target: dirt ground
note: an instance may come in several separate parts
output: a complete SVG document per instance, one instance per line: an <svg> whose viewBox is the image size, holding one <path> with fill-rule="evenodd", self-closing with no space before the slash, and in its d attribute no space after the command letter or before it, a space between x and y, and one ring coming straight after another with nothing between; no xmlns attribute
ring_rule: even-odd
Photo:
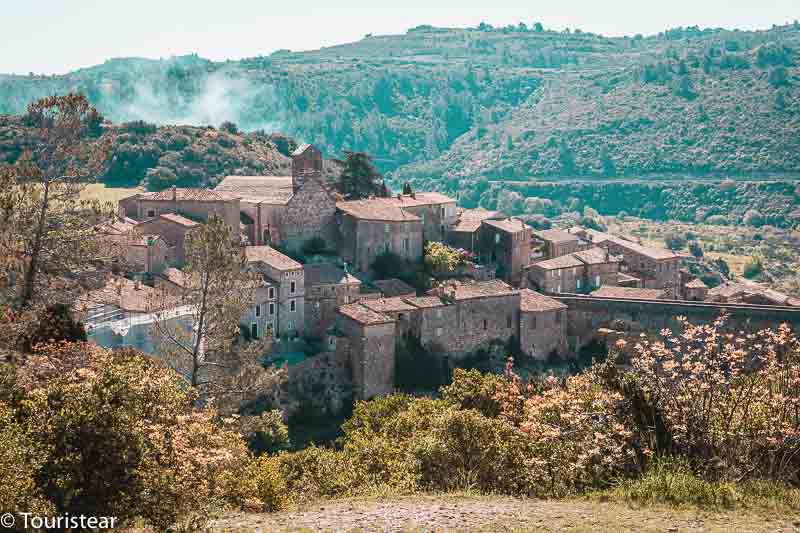
<svg viewBox="0 0 800 533"><path fill-rule="evenodd" d="M672 532L695 531L727 532L752 531L765 532L800 531L800 517L765 511L736 511L720 512L662 507L635 508L625 504L588 501L547 501L475 496L414 496L384 500L344 499L273 514L240 514L228 516L211 524L210 530L222 532L435 532L468 531L488 532L559 531L581 532L600 531Z"/></svg>

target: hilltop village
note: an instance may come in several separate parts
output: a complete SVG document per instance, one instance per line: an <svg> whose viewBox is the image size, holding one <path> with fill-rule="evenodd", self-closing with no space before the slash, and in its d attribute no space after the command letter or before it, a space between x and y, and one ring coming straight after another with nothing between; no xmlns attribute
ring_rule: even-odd
<svg viewBox="0 0 800 533"><path fill-rule="evenodd" d="M436 356L445 370L477 351L495 345L534 359L574 357L585 345L665 326L677 316L715 318L724 308L733 318L753 325L800 321L800 300L754 285L727 283L711 289L685 269L682 262L692 260L669 250L643 246L634 237L610 234L582 227L536 231L521 220L499 212L458 208L456 200L440 193L408 190L394 196L348 200L323 179L323 155L312 145L302 145L292 153L292 176L227 176L213 189L170 189L136 194L120 201L117 219L105 229L106 238L123 244L127 269L81 299L80 311L93 341L108 347L128 346L155 353L150 327L159 313L181 320L190 313L153 296L159 292L178 293L185 284L186 238L213 215L223 219L242 246L248 267L260 277L256 299L240 320L242 329L251 339L271 335L275 340L265 361L289 363L289 374L298 389L319 391L318 404L335 410L337 392L349 387L357 399L386 395L394 390L397 346L410 339ZM388 256L412 265L423 265L433 243L441 243L460 257L450 269L432 269L433 284L421 289L397 278L381 279L373 265ZM319 249L298 261L294 252L311 248Z"/></svg>

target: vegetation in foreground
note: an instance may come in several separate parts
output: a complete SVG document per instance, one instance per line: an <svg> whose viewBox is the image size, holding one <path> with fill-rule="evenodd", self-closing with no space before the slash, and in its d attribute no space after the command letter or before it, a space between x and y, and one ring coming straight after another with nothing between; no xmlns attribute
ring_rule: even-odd
<svg viewBox="0 0 800 533"><path fill-rule="evenodd" d="M682 332L617 347L615 357L627 365L604 361L577 375L523 384L510 363L504 376L458 370L436 400L400 394L358 403L335 447L312 446L297 452L278 452L287 445L285 427L272 417L257 431L194 401L194 392L170 369L131 352L112 353L84 342L41 345L15 363L4 364L0 389L0 415L5 446L0 452L0 508L60 513L112 512L127 524L147 523L161 530L179 525L190 529L220 512L235 509L272 511L321 499L461 491L534 498L602 497L644 504L799 509L800 433L800 342L784 327L752 334L728 331L723 319L715 323L695 326L684 322Z"/></svg>

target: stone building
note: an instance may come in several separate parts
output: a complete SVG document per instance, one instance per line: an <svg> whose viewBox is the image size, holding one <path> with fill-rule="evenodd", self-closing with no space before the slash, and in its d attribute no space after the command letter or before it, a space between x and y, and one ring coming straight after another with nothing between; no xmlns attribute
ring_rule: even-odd
<svg viewBox="0 0 800 533"><path fill-rule="evenodd" d="M383 280L376 280L371 283L380 291L384 298L401 297L412 297L416 296L416 289L401 280L394 278Z"/></svg>
<svg viewBox="0 0 800 533"><path fill-rule="evenodd" d="M484 220L497 219L501 219L505 217L499 212L480 209L461 209L458 214L456 221L446 235L446 242L451 246L466 250L477 255L479 252L479 243L480 245L479 231Z"/></svg>
<svg viewBox="0 0 800 533"><path fill-rule="evenodd" d="M528 289L521 289L520 294L520 334L519 338L521 351L531 357L538 359L545 359L552 356L563 356L567 350L567 306L556 300Z"/></svg>
<svg viewBox="0 0 800 533"><path fill-rule="evenodd" d="M602 248L591 248L586 250L575 252L532 264L528 270L528 281L531 286L543 292L552 294L565 293L584 293L601 286L618 284L619 260Z"/></svg>
<svg viewBox="0 0 800 533"><path fill-rule="evenodd" d="M377 257L383 253L390 252L410 262L421 262L423 255L423 219L400 207L392 199L384 198L340 202L336 203L339 213L337 217L340 236L339 252L343 260L354 265L355 270L368 271Z"/></svg>
<svg viewBox="0 0 800 533"><path fill-rule="evenodd" d="M333 264L308 264L304 266L305 296L305 310L306 334L314 336L321 336L331 327L335 324L338 307L355 302L359 299L361 284L360 280Z"/></svg>
<svg viewBox="0 0 800 533"><path fill-rule="evenodd" d="M409 303L402 297L392 297L390 298L383 298L362 300L361 304L373 311L391 317L395 322L395 336L398 340L412 331L412 316L418 309Z"/></svg>
<svg viewBox="0 0 800 533"><path fill-rule="evenodd" d="M303 265L268 246L249 246L244 248L248 265L263 276L264 280L263 290L259 289L250 319L261 318L250 322L250 326L258 337L262 334L258 326L260 322L264 328L271 323L273 332L279 337L303 335L305 326L305 282Z"/></svg>
<svg viewBox="0 0 800 533"><path fill-rule="evenodd" d="M590 244L578 235L559 229L548 229L548 230L533 231L533 242L532 247L539 252L538 257L541 260L551 259L579 251L590 247Z"/></svg>
<svg viewBox="0 0 800 533"><path fill-rule="evenodd" d="M221 217L231 229L233 235L240 236L240 200L238 195L220 191L201 189L173 188L157 192L139 193L119 201L119 209L128 217L138 221L144 221L158 217L163 214L178 214L191 220L199 220L206 221L213 215Z"/></svg>
<svg viewBox="0 0 800 533"><path fill-rule="evenodd" d="M247 240L251 244L280 246L290 249L300 249L305 242L315 237L319 237L332 244L335 240L335 229L336 191L324 180L322 172L323 165L321 152L315 146L306 144L301 146L292 153L292 176L227 176L214 190L241 196L241 212Z"/></svg>
<svg viewBox="0 0 800 533"><path fill-rule="evenodd" d="M440 344L446 349L447 353L459 358L488 346L493 342L507 343L518 337L520 300L520 292L499 279L482 282L451 284L430 291L430 296L439 296L447 305L452 306L450 327L444 328L439 339Z"/></svg>
<svg viewBox="0 0 800 533"><path fill-rule="evenodd" d="M447 347L444 343L449 336L450 329L458 325L458 306L446 304L440 296L406 297L405 302L415 307L416 311L411 314L410 332L419 342L422 347L430 351L438 353L447 353Z"/></svg>
<svg viewBox="0 0 800 533"><path fill-rule="evenodd" d="M531 229L523 221L513 218L506 218L501 220L489 219L483 220L479 231L480 251L480 258L488 261L499 266L499 272L503 273L503 279L515 285L519 285L522 280L524 271L530 262L531 242Z"/></svg>
<svg viewBox="0 0 800 533"><path fill-rule="evenodd" d="M705 301L709 292L709 288L703 281L698 278L687 282L683 286L683 299L690 301Z"/></svg>
<svg viewBox="0 0 800 533"><path fill-rule="evenodd" d="M158 235L153 235L146 234L142 235L134 235L128 240L124 255L125 266L130 272L151 274L160 272L166 268L168 264L172 262L173 255L173 251L164 239Z"/></svg>
<svg viewBox="0 0 800 533"><path fill-rule="evenodd" d="M590 240L594 245L607 249L612 255L619 256L622 262L620 270L630 276L641 279L641 287L655 289L666 289L670 298L677 299L681 288L679 271L681 258L678 254L664 248L646 247L626 239L609 234L590 230L584 230L579 234Z"/></svg>
<svg viewBox="0 0 800 533"><path fill-rule="evenodd" d="M348 339L350 349L352 378L355 395L358 399L366 399L390 394L394 390L395 368L395 322L391 317L374 311L359 303L343 305L338 310L336 326L337 331Z"/></svg>
<svg viewBox="0 0 800 533"><path fill-rule="evenodd" d="M590 293L594 297L624 299L647 300L654 300L669 299L669 292L664 289L656 289L638 288L622 287L604 286Z"/></svg>
<svg viewBox="0 0 800 533"><path fill-rule="evenodd" d="M178 267L182 266L186 260L186 250L185 248L186 238L189 233L199 227L199 223L177 214L171 213L163 213L154 218L139 223L136 227L136 231L144 234L161 236L172 249L173 263Z"/></svg>
<svg viewBox="0 0 800 533"><path fill-rule="evenodd" d="M718 286L708 290L706 300L710 302L723 303L741 303L759 305L800 306L800 298L795 297L767 288L755 283L747 282L738 283L734 282L726 282Z"/></svg>

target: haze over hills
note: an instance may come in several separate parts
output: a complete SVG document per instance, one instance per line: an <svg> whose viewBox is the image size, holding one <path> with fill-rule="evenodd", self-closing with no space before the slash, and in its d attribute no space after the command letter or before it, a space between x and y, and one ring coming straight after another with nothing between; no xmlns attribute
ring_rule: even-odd
<svg viewBox="0 0 800 533"><path fill-rule="evenodd" d="M55 93L82 91L113 122L141 120L158 124L219 124L229 120L244 130L282 131L318 146L331 158L347 149L370 152L395 185L405 181L469 195L479 180L522 184L532 181L571 178L643 178L702 176L753 178L768 174L794 178L800 170L800 24L753 32L681 28L653 37L608 38L587 33L559 33L524 27L454 29L419 26L402 35L368 36L357 42L299 54L281 50L267 57L216 63L192 55L164 60L119 59L61 76L0 76L0 113L17 114L33 99ZM154 169L182 155L166 147L150 165Z"/></svg>

